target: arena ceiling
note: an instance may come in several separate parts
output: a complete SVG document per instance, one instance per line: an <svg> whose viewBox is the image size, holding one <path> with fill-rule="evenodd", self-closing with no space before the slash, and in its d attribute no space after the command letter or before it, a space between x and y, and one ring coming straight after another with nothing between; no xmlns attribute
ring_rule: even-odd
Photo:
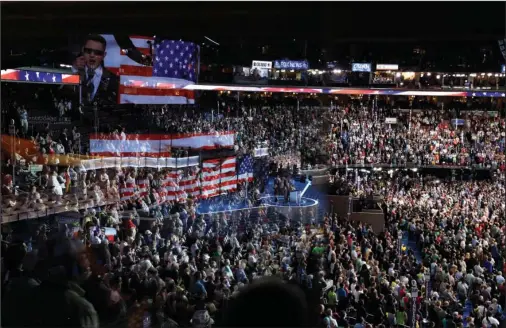
<svg viewBox="0 0 506 328"><path fill-rule="evenodd" d="M253 41L270 41L277 38L302 38L325 42L381 40L388 41L421 39L432 40L496 40L505 36L505 2L462 2L458 3L448 2L317 2L147 2L1 2L2 34L2 46L39 46L54 39L66 39L70 36L93 32L144 35L165 35L172 38L198 39L206 35L223 43L239 38Z"/></svg>

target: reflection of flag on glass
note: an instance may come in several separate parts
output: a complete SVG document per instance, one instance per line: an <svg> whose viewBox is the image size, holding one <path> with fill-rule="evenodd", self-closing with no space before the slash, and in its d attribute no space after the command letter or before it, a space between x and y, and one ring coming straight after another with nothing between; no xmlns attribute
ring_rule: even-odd
<svg viewBox="0 0 506 328"><path fill-rule="evenodd" d="M153 66L145 62L137 62L128 56L129 52L120 48L114 35L101 35L107 40L107 55L104 60L104 64L107 69L120 75L119 103L151 104L181 104L194 103L194 91L181 90L184 86L195 83L198 74L199 52L199 47L191 42L164 40L154 42L154 37L130 36L130 40L136 50L145 56L153 55ZM151 50L152 43L155 44Z"/></svg>
<svg viewBox="0 0 506 328"><path fill-rule="evenodd" d="M228 157L230 158L205 160L202 165L202 197L212 197L220 195L222 193L233 191L237 188L236 163L236 157Z"/></svg>
<svg viewBox="0 0 506 328"><path fill-rule="evenodd" d="M176 182L177 186L178 186L179 190L183 191L187 196L191 195L195 197L200 196L200 183L198 177L199 169L195 167L186 170L186 173L182 170L173 170L168 173L168 178Z"/></svg>

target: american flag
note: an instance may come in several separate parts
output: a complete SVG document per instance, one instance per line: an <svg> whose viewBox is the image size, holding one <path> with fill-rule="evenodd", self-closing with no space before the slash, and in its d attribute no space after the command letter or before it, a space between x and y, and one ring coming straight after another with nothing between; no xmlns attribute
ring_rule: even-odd
<svg viewBox="0 0 506 328"><path fill-rule="evenodd" d="M155 44L153 67L153 76L174 78L187 80L197 82L198 48L194 43L182 41L167 40L163 40Z"/></svg>
<svg viewBox="0 0 506 328"><path fill-rule="evenodd" d="M116 40L114 35L102 35L107 41L107 55L104 60L105 67L120 76L119 103L150 104L193 104L195 99L193 90L182 90L185 86L196 83L199 59L199 47L191 42L164 40L156 40L152 37L138 36L129 36L130 40L137 51L147 56L153 53L153 66L137 62L128 56L128 51L121 49ZM153 43L153 49L150 48Z"/></svg>
<svg viewBox="0 0 506 328"><path fill-rule="evenodd" d="M239 166L238 177L238 182L247 181L251 182L252 180L253 182L253 158L251 155L247 155L242 158L242 159Z"/></svg>
<svg viewBox="0 0 506 328"><path fill-rule="evenodd" d="M8 69L1 71L1 80L6 81L17 81L30 83L31 82L36 83L59 84L79 84L79 76L77 75L58 73L47 72L27 70L20 70Z"/></svg>
<svg viewBox="0 0 506 328"><path fill-rule="evenodd" d="M227 157L229 158L218 159L204 160L202 164L202 197L206 198L220 195L222 193L234 191L237 187L236 164L236 157Z"/></svg>

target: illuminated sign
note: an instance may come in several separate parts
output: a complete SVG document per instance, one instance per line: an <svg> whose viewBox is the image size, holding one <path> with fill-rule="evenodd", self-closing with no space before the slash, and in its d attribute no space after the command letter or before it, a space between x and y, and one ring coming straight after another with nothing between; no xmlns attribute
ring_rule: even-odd
<svg viewBox="0 0 506 328"><path fill-rule="evenodd" d="M254 69L271 69L272 67L272 62L268 61L259 61L253 60L251 68Z"/></svg>
<svg viewBox="0 0 506 328"><path fill-rule="evenodd" d="M276 60L274 63L274 68L279 69L301 70L305 70L309 69L309 65L307 61L303 61L283 60Z"/></svg>
<svg viewBox="0 0 506 328"><path fill-rule="evenodd" d="M398 65L396 64L377 64L376 66L376 70L398 70Z"/></svg>
<svg viewBox="0 0 506 328"><path fill-rule="evenodd" d="M355 72L371 72L371 64L369 63L353 63L352 66L352 71Z"/></svg>

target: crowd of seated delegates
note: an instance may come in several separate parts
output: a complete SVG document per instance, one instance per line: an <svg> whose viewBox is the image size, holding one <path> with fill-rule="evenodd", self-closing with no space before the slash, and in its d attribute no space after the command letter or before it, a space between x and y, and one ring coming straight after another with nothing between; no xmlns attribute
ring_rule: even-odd
<svg viewBox="0 0 506 328"><path fill-rule="evenodd" d="M333 131L330 135L331 143L326 144L333 155L331 161L334 165L357 164L376 164L380 163L398 165L405 165L408 161L420 165L462 165L466 166L475 164L487 167L500 167L504 169L505 160L504 155L505 139L504 132L504 120L496 117L490 117L485 113L468 113L462 112L460 117L467 121L464 126L453 126L451 122L451 112L439 111L414 111L411 115L407 112L398 113L393 116L387 115L381 110L373 111L369 108L345 108L341 114L343 125L336 114L334 120ZM396 124L385 124L385 117L396 117Z"/></svg>
<svg viewBox="0 0 506 328"><path fill-rule="evenodd" d="M404 184L394 180L361 185L360 190L371 188L383 194L387 213L385 231L376 235L368 225L327 214L318 226L307 226L281 218L268 228L261 224L246 224L244 229L236 229L236 221L252 219L228 214L205 217L197 215L192 200L168 203L165 209L154 209L156 220L141 221L142 210L126 204L86 211L83 215L81 232L73 236L71 231L50 232L42 225L27 244L17 238L16 231L2 236L3 326L67 326L94 327L125 324L164 327L190 326L194 327L229 326L393 327L410 325L412 300L410 293L413 281L420 292L416 301L416 320L421 327L423 317L434 327L479 327L483 325L498 327L505 299L504 258L504 181L451 181ZM397 236L403 231L423 249L421 262L412 250L398 247ZM107 235L97 227L114 227L115 235ZM267 213L260 212L259 222L268 220ZM430 273L431 285L424 281L424 273ZM473 309L466 311L466 301Z"/></svg>

